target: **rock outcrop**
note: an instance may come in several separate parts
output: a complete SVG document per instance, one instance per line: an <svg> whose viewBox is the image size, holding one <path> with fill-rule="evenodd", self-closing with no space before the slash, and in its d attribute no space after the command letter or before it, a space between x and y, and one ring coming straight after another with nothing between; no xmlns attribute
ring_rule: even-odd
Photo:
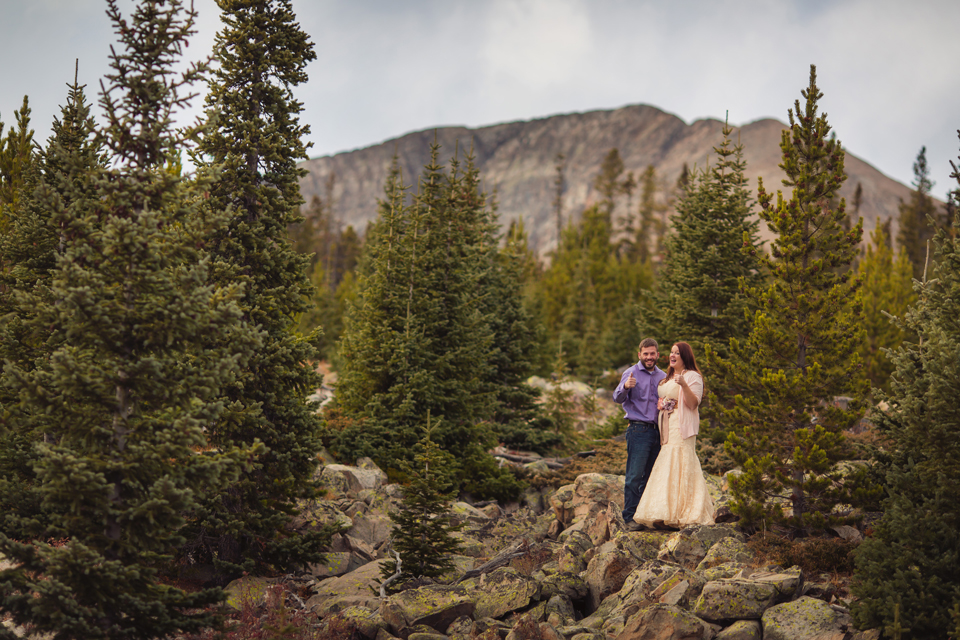
<svg viewBox="0 0 960 640"><path fill-rule="evenodd" d="M507 509L458 503L456 511L465 527L460 536L468 553L454 558L457 569L444 584L423 584L380 599L376 594L387 544L385 507L400 496L395 486L342 480L361 477L354 469L338 465L324 476L335 495L328 508L315 510L331 520L349 519L351 526L341 533L330 556L349 552L354 561L370 556L361 566L341 576L313 578L313 595L304 605L325 624L335 619L369 640L467 640L476 638L486 640L634 640L638 639L759 640L877 640L871 632L857 632L845 607L838 605L826 589L806 589L804 573L797 567L760 566L735 525L693 526L676 532L624 530L620 516L623 476L586 473L547 496L551 510L541 515L516 504ZM262 593L270 583L247 584L230 585L228 592L238 594L244 589ZM508 566L488 562L491 556L510 552L514 558ZM514 549L527 550L524 555L513 554Z"/></svg>

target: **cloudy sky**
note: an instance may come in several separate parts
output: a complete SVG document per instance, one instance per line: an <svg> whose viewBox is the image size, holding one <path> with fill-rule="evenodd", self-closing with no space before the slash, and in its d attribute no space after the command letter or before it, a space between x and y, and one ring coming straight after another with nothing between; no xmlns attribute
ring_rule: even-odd
<svg viewBox="0 0 960 640"><path fill-rule="evenodd" d="M960 126L960 2L951 0L354 0L292 0L303 29L313 38L318 59L309 66L310 81L295 92L304 104L303 118L311 127L312 157L368 146L413 131L443 125L476 126L641 103L652 104L689 122L706 117L722 118L729 111L731 123L744 124L767 116L786 121L786 113L807 83L809 64L817 64L823 107L840 140L851 151L904 184L913 181L912 164L920 148L926 145L935 194L941 197L952 184L948 162L960 153L957 131ZM25 93L30 97L38 138L45 139L79 57L81 81L93 95L108 64L109 46L115 39L101 0L0 0L0 119L9 127ZM214 0L194 0L199 14L198 31L186 52L194 59L208 55L220 20ZM120 6L129 12L133 0L120 0Z"/></svg>

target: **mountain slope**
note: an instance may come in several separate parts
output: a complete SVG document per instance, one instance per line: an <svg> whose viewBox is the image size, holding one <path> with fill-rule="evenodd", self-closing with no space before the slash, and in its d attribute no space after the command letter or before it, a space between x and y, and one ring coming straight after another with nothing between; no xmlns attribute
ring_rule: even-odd
<svg viewBox="0 0 960 640"><path fill-rule="evenodd" d="M591 186L604 157L612 147L618 147L626 169L638 175L651 163L666 187L673 187L685 164L703 166L710 161L713 146L720 142L722 122L710 118L687 124L679 118L648 105L635 105L613 110L557 115L529 121L507 123L477 128L445 127L407 134L375 146L310 160L301 164L311 172L301 182L302 192L308 203L313 195L325 198L324 184L332 171L336 177L334 192L335 210L344 225L351 224L360 232L376 215L376 206L394 152L398 155L406 183L414 184L423 165L429 160L430 145L435 139L442 145L441 158L445 161L454 155L459 140L460 158L471 145L488 193L496 190L502 226L521 216L530 235L531 247L543 255L556 245L556 225L552 210L555 156L560 152L565 153L567 189L564 196L564 217L575 216L599 197ZM909 198L910 189L847 152L846 161L847 180L840 193L850 201L859 181L863 188L862 214L866 239L878 219L894 218L894 234L899 200ZM751 185L756 189L756 176L761 176L768 191L782 188L779 145L784 124L774 119L764 119L745 125L739 130ZM624 214L625 198L621 198L616 215ZM764 224L760 232L769 238Z"/></svg>

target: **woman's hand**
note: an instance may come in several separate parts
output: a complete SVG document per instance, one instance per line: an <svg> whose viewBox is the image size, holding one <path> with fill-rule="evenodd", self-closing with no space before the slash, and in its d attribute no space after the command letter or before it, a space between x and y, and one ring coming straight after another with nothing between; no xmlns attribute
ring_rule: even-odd
<svg viewBox="0 0 960 640"><path fill-rule="evenodd" d="M683 376L683 373L678 373L675 377L677 384L683 388L688 388L688 385L686 381Z"/></svg>
<svg viewBox="0 0 960 640"><path fill-rule="evenodd" d="M663 410L664 398L660 397L657 402L657 410L659 411Z"/></svg>

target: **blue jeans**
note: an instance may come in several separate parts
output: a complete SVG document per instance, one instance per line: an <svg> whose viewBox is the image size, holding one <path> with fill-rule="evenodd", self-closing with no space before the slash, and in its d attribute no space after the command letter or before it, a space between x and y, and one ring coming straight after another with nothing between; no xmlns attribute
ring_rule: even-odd
<svg viewBox="0 0 960 640"><path fill-rule="evenodd" d="M655 461L660 451L660 436L658 428L654 422L630 421L626 430L627 458L625 477L624 502L623 517L626 524L631 522L645 488Z"/></svg>

